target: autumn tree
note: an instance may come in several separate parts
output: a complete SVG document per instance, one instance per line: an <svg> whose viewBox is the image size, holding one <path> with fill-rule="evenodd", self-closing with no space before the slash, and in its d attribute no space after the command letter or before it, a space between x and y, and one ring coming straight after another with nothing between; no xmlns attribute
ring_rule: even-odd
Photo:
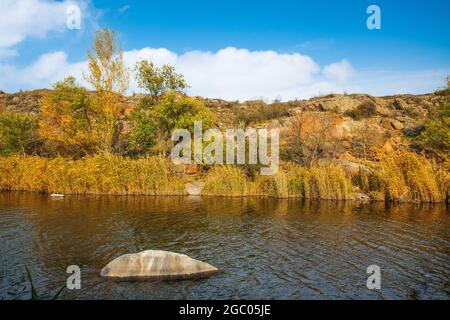
<svg viewBox="0 0 450 320"><path fill-rule="evenodd" d="M303 112L292 117L290 125L288 129L286 143L282 151L283 155L292 161L308 167L317 166L317 162L322 154L334 127L334 118L326 113L305 114Z"/></svg>
<svg viewBox="0 0 450 320"><path fill-rule="evenodd" d="M88 73L84 75L85 80L96 90L97 95L93 99L92 103L96 113L97 121L97 128L99 135L99 141L101 149L108 152L112 151L116 140L120 131L119 118L121 111L121 98L128 89L129 79L128 72L123 62L123 52L117 43L116 33L106 28L96 32L92 49L88 53Z"/></svg>
<svg viewBox="0 0 450 320"><path fill-rule="evenodd" d="M351 151L356 157L361 158L365 160L372 159L374 154L373 155L372 147L382 144L385 139L384 135L374 128L368 125L368 123L363 123L363 125L359 127L355 130L355 134L352 138L350 142L351 146Z"/></svg>
<svg viewBox="0 0 450 320"><path fill-rule="evenodd" d="M141 102L148 102L151 104L157 103L160 98L167 92L181 92L188 87L183 75L175 72L175 68L171 65L165 64L161 67L156 67L151 61L145 60L141 60L136 63L135 67L137 84L140 88L146 90L150 95L150 102L145 99Z"/></svg>
<svg viewBox="0 0 450 320"><path fill-rule="evenodd" d="M5 155L20 153L20 154L25 155L30 152L34 144L38 141L37 126L37 117L33 115L18 113L2 113L0 116L0 154Z"/></svg>
<svg viewBox="0 0 450 320"><path fill-rule="evenodd" d="M49 148L54 151L68 155L76 156L80 156L97 151L98 146L96 112L93 108L86 89L78 85L74 77L70 76L62 81L55 83L51 94L43 99L41 103L41 114L39 124L39 133L42 138L46 140Z"/></svg>

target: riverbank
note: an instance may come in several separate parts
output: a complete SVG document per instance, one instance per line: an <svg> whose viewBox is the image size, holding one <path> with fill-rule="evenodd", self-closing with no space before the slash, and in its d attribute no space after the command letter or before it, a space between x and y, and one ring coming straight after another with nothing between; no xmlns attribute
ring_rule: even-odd
<svg viewBox="0 0 450 320"><path fill-rule="evenodd" d="M326 163L316 167L308 168L287 162L283 162L278 173L272 176L249 176L245 168L237 166L223 166L205 167L199 172L192 175L186 175L168 159L160 157L145 157L136 159L108 154L99 154L76 160L61 157L51 158L32 156L20 156L0 157L0 191L26 191L46 193L128 195L189 195L186 185L194 181L201 182L200 194L204 196L229 197L261 196L265 197L306 199L317 200L347 200L356 199L372 201L421 202L448 202L450 175L445 163L440 165L412 152L402 152L385 158L379 163L362 165L358 172L350 173L341 166L332 162Z"/></svg>

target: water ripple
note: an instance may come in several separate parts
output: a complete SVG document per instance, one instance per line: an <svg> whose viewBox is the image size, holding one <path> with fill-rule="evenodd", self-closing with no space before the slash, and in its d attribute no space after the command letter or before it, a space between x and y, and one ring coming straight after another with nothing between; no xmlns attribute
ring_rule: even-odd
<svg viewBox="0 0 450 320"><path fill-rule="evenodd" d="M61 298L70 299L300 299L449 299L450 254L449 213L445 206L433 206L366 204L326 202L312 203L288 200L169 197L68 197L60 201L53 201L46 196L4 192L0 197L0 299L29 299L29 284L24 276L25 264L30 268L37 290L45 297L66 282L66 266L77 263L82 269L82 289L78 291L65 291ZM219 267L221 272L212 277L204 279L166 281L154 280L142 282L109 281L101 278L98 273L106 263L119 255L148 249L158 249L184 253ZM382 290L377 292L366 289L366 268L372 264L380 265L382 272Z"/></svg>

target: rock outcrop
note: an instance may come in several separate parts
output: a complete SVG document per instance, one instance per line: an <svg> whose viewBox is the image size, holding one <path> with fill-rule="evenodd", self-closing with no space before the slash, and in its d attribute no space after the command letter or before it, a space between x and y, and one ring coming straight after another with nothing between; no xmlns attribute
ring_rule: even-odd
<svg viewBox="0 0 450 320"><path fill-rule="evenodd" d="M206 263L191 258L187 255L158 250L149 250L138 253L126 254L121 256L113 260L104 267L101 271L101 276L105 277L131 279L136 278L189 278L210 275L218 271L218 269Z"/></svg>
<svg viewBox="0 0 450 320"><path fill-rule="evenodd" d="M247 119L246 126L254 128L279 128L281 133L282 141L286 141L282 135L292 135L292 126L301 118L301 135L308 136L314 134L323 136L326 141L320 151L322 158L342 158L344 153L369 160L379 160L380 154L389 153L392 148L384 147L386 140L390 138L405 137L409 138L417 136L421 133L427 120L435 113L438 107L449 102L449 92L418 95L400 95L380 97L375 97L365 94L331 94L304 100L297 100L286 102L275 101L271 104L258 100L240 102L198 97L217 117L215 125L222 131L246 123L241 118ZM11 93L0 92L0 112L19 112L39 114L42 98L50 94L51 90L44 89ZM124 136L128 135L132 130L127 115L138 106L139 102L146 95L140 94L123 97L124 112L120 119ZM177 172L181 175L199 175L202 169L195 165L181 166ZM192 194L197 194L198 187L194 184L188 186L188 190L194 190ZM369 112L364 113L364 106L371 106ZM95 91L88 94L95 95Z"/></svg>
<svg viewBox="0 0 450 320"><path fill-rule="evenodd" d="M201 194L201 191L203 187L204 183L203 181L194 181L196 182L188 183L186 184L185 189L187 194L190 195L194 195L196 196Z"/></svg>
<svg viewBox="0 0 450 320"><path fill-rule="evenodd" d="M38 114L40 111L40 103L43 97L50 94L51 90L45 89L40 89L42 90L24 91L9 94L9 93L0 92L0 111L17 112L21 112L34 114Z"/></svg>

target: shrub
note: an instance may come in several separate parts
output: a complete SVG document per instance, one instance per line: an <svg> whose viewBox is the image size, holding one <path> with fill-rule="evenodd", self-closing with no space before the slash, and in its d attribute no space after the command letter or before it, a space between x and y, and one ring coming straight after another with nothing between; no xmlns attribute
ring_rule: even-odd
<svg viewBox="0 0 450 320"><path fill-rule="evenodd" d="M182 96L179 96L173 93L169 93L162 98L161 102L153 107L152 114L154 115L157 127L156 133L160 151L165 155L168 149L167 145L172 143L170 138L174 129L187 129L192 135L194 132L194 122L199 121L202 123L202 127L204 131L214 126L215 119L215 114L203 104L203 102L199 99Z"/></svg>
<svg viewBox="0 0 450 320"><path fill-rule="evenodd" d="M272 104L268 105L262 101L258 100L254 101L250 101L246 102L246 107L238 106L234 107L235 117L235 123L243 123L246 125L253 123L269 120L289 115L288 114L289 105L284 103L276 102Z"/></svg>
<svg viewBox="0 0 450 320"><path fill-rule="evenodd" d="M430 120L426 122L424 132L423 130L418 138L419 143L424 147L429 148L436 149L444 152L448 154L450 151L450 104L446 104L448 105L443 106L438 109L438 114L436 119Z"/></svg>
<svg viewBox="0 0 450 320"><path fill-rule="evenodd" d="M33 146L38 140L37 130L38 126L37 116L20 113L4 113L0 115L0 154L5 155L15 154L19 153L23 155L30 153Z"/></svg>
<svg viewBox="0 0 450 320"><path fill-rule="evenodd" d="M174 94L166 94L158 105L154 106L155 115L157 119L158 127L170 137L174 129L188 129L193 135L194 129L193 125L195 121L202 121L203 129L207 129L213 127L215 119L214 113L206 107L200 99L193 98L182 96L178 96Z"/></svg>
<svg viewBox="0 0 450 320"><path fill-rule="evenodd" d="M290 118L290 124L286 133L285 142L280 151L282 158L308 167L316 166L320 158L324 158L335 145L336 147L336 141L333 140L333 133L337 119L335 115L323 112L308 113L303 112ZM331 145L332 148L326 147Z"/></svg>
<svg viewBox="0 0 450 320"><path fill-rule="evenodd" d="M351 110L345 112L345 115L349 116L356 120L358 120L371 117L376 114L376 105L371 101L367 101L362 103L355 109Z"/></svg>
<svg viewBox="0 0 450 320"><path fill-rule="evenodd" d="M129 152L134 153L144 153L152 150L155 144L155 134L157 130L157 120L152 111L142 108L135 108L130 114L129 118L130 120L131 132L128 138L128 144L127 148Z"/></svg>
<svg viewBox="0 0 450 320"><path fill-rule="evenodd" d="M46 140L47 146L54 154L60 154L78 157L83 156L89 153L93 153L98 150L99 138L97 125L98 113L93 107L90 100L86 89L78 85L74 77L69 76L63 81L54 84L52 93L43 99L41 105L41 114L39 122L39 133L42 138Z"/></svg>

